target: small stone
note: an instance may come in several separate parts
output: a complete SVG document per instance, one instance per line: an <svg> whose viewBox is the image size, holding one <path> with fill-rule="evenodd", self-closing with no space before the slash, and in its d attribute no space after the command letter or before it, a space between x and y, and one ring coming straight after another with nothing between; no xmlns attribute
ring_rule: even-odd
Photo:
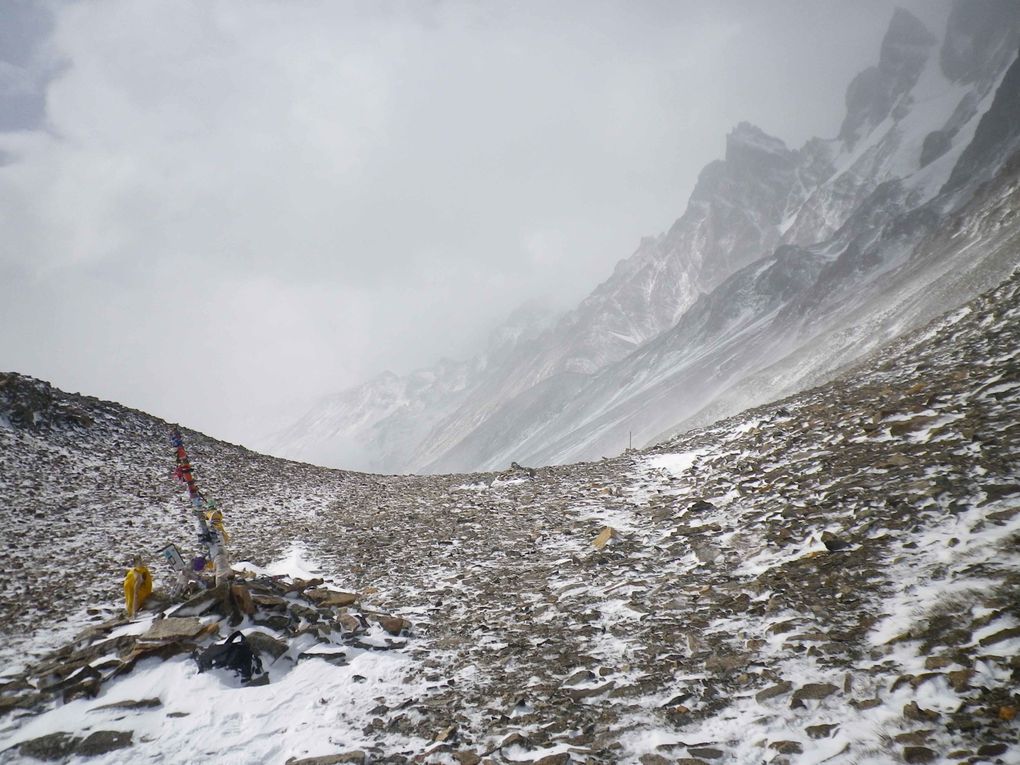
<svg viewBox="0 0 1020 765"><path fill-rule="evenodd" d="M366 761L366 753L360 750L355 750L346 753L299 759L291 758L286 761L286 765L341 765L347 763L353 763L357 765L363 765Z"/></svg>
<svg viewBox="0 0 1020 765"><path fill-rule="evenodd" d="M903 758L905 762L912 765L932 762L938 757L937 753L931 749L923 746L906 746L903 751Z"/></svg>
<svg viewBox="0 0 1020 765"><path fill-rule="evenodd" d="M305 590L304 596L321 606L334 607L346 607L354 604L358 601L359 597L356 593L333 591L325 589Z"/></svg>
<svg viewBox="0 0 1020 765"><path fill-rule="evenodd" d="M928 670L937 670L945 668L953 663L952 659L944 656L928 656L925 661L925 668Z"/></svg>
<svg viewBox="0 0 1020 765"><path fill-rule="evenodd" d="M760 703L792 691L793 686L791 682L785 681L778 684L762 690L755 695L755 700Z"/></svg>
<svg viewBox="0 0 1020 765"><path fill-rule="evenodd" d="M643 765L671 765L672 761L670 759L658 754L651 753L647 753L640 756L638 761Z"/></svg>
<svg viewBox="0 0 1020 765"><path fill-rule="evenodd" d="M75 747L75 754L86 756L95 756L116 750L133 746L133 733L129 731L95 731L88 736Z"/></svg>
<svg viewBox="0 0 1020 765"><path fill-rule="evenodd" d="M983 648L1010 639L1020 637L1020 626L1001 630L993 634L980 639L979 643Z"/></svg>
<svg viewBox="0 0 1020 765"><path fill-rule="evenodd" d="M985 744L979 747L977 751L977 755L984 757L993 757L1005 754L1008 750L1008 745L1000 742L1000 743Z"/></svg>
<svg viewBox="0 0 1020 765"><path fill-rule="evenodd" d="M837 686L829 683L810 683L803 686L794 692L791 702L791 708L796 708L802 706L805 700L822 700L826 698L839 690Z"/></svg>
<svg viewBox="0 0 1020 765"><path fill-rule="evenodd" d="M831 737L835 731L839 728L839 724L820 724L806 727L805 731L810 738L815 739L822 739Z"/></svg>
<svg viewBox="0 0 1020 765"><path fill-rule="evenodd" d="M824 531L821 536L821 540L828 551L832 552L844 550L852 546L850 543L840 538L828 531Z"/></svg>
<svg viewBox="0 0 1020 765"><path fill-rule="evenodd" d="M938 720L940 715L936 712L922 708L918 705L916 701L911 701L904 706L903 711L903 716L908 719L920 722L930 722Z"/></svg>
<svg viewBox="0 0 1020 765"><path fill-rule="evenodd" d="M457 736L458 728L456 725L451 725L443 729L436 734L434 741L439 742L451 742L455 740Z"/></svg>
<svg viewBox="0 0 1020 765"><path fill-rule="evenodd" d="M593 541L593 546L598 550L604 549L611 540L618 537L618 532L611 527L606 526L601 531Z"/></svg>
<svg viewBox="0 0 1020 765"><path fill-rule="evenodd" d="M962 670L950 671L945 675L949 683L957 693L961 693L970 688L970 680L975 676L975 671L970 669L960 669Z"/></svg>
<svg viewBox="0 0 1020 765"><path fill-rule="evenodd" d="M560 753L545 756L533 761L532 765L565 765L570 762L570 753L562 752Z"/></svg>
<svg viewBox="0 0 1020 765"><path fill-rule="evenodd" d="M411 622L401 617L384 615L376 616L376 620L386 632L394 636L398 636L404 631L411 627Z"/></svg>
<svg viewBox="0 0 1020 765"><path fill-rule="evenodd" d="M775 741L768 746L781 754L803 754L803 747L801 743L797 741L787 740L782 741Z"/></svg>
<svg viewBox="0 0 1020 765"><path fill-rule="evenodd" d="M357 634L365 631L365 625L362 621L353 615L346 613L342 613L337 617L336 621L339 625L342 631L351 634Z"/></svg>
<svg viewBox="0 0 1020 765"><path fill-rule="evenodd" d="M688 753L695 757L706 759L721 759L724 755L724 751L711 747L688 747Z"/></svg>
<svg viewBox="0 0 1020 765"><path fill-rule="evenodd" d="M613 689L616 685L615 681L611 681L603 685L590 688L566 688L561 691L575 702L600 695Z"/></svg>
<svg viewBox="0 0 1020 765"><path fill-rule="evenodd" d="M562 686L574 686L590 682L596 679L596 675L592 672L588 670L578 670L563 681Z"/></svg>
<svg viewBox="0 0 1020 765"><path fill-rule="evenodd" d="M692 503L688 508L688 512L699 513L716 509L716 506L712 503L703 499L699 499Z"/></svg>
<svg viewBox="0 0 1020 765"><path fill-rule="evenodd" d="M266 653L275 659L278 658L288 651L289 647L286 642L279 640L264 632L256 630L254 630L244 635L250 646L260 654Z"/></svg>
<svg viewBox="0 0 1020 765"><path fill-rule="evenodd" d="M728 673L740 668L745 667L751 662L751 658L744 654L714 653L705 660L705 670L710 673L714 674L721 673Z"/></svg>
<svg viewBox="0 0 1020 765"><path fill-rule="evenodd" d="M858 700L854 700L850 702L851 706L852 706L859 710L866 710L875 708L882 705L881 698L875 697L874 698Z"/></svg>
<svg viewBox="0 0 1020 765"><path fill-rule="evenodd" d="M452 754L452 757L461 765L478 765L482 759L478 754L470 750L461 750Z"/></svg>
<svg viewBox="0 0 1020 765"><path fill-rule="evenodd" d="M527 749L533 748L533 742L528 738L518 732L515 732L508 735L497 748L506 748L517 745Z"/></svg>

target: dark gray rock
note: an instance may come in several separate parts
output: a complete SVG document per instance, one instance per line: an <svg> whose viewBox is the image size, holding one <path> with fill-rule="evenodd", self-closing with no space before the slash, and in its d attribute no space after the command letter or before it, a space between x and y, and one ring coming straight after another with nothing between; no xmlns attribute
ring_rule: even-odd
<svg viewBox="0 0 1020 765"><path fill-rule="evenodd" d="M90 734L76 745L75 754L87 757L96 756L117 750L133 746L133 733L129 731L100 730Z"/></svg>

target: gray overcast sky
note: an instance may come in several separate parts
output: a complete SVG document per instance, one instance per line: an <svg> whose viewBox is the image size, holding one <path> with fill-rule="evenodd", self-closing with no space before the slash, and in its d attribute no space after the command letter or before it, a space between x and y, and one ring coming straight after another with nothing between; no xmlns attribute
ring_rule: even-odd
<svg viewBox="0 0 1020 765"><path fill-rule="evenodd" d="M842 118L845 87L855 73L874 62L894 4L885 0L649 1L407 2L120 1L35 3L5 0L0 15L0 368L40 376L63 388L116 400L235 441L299 402L363 381L386 368L399 372L468 353L498 321L524 300L545 296L564 306L581 298L633 250L641 236L662 232L682 213L700 168L723 153L725 133L745 119L797 147L812 135L834 136ZM945 3L902 1L941 34Z"/></svg>

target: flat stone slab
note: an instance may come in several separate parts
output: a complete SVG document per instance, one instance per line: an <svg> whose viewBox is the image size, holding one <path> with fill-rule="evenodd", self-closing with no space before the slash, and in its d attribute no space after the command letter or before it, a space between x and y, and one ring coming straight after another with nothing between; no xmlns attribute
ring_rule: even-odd
<svg viewBox="0 0 1020 765"><path fill-rule="evenodd" d="M168 617L154 622L148 631L141 636L141 640L152 641L157 641L194 638L201 632L204 626L197 617Z"/></svg>

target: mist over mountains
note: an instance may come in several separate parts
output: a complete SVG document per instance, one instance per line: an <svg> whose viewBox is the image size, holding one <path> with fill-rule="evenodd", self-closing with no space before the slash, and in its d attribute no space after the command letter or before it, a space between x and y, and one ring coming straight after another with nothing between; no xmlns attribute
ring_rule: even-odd
<svg viewBox="0 0 1020 765"><path fill-rule="evenodd" d="M943 34L901 8L893 14L876 62L853 79L846 90L846 115L835 139L812 138L797 150L745 121L727 136L725 157L705 166L683 214L665 233L647 238L581 303L560 317L524 308L494 333L486 349L467 361L445 361L403 377L388 373L326 399L263 447L276 455L334 466L382 472L442 472L502 468L511 463L554 464L609 456L826 380L852 360L999 282L1016 261L1011 229L1001 227L1009 181L1002 169L1018 146L1020 7L1008 2L955 3Z"/></svg>

